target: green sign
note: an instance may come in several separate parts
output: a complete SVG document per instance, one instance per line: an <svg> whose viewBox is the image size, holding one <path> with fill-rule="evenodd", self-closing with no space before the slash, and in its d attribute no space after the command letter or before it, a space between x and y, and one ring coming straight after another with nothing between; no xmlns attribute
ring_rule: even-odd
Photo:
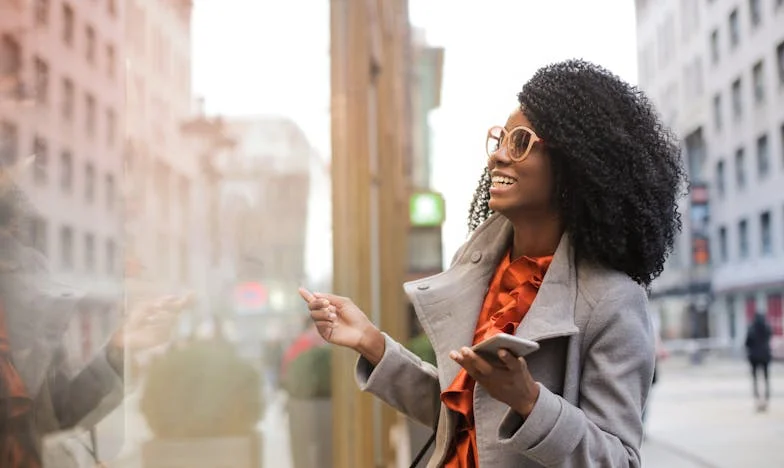
<svg viewBox="0 0 784 468"><path fill-rule="evenodd" d="M411 196L409 204L409 210L410 222L412 226L439 226L445 221L445 203L441 194L430 192L424 193L416 193Z"/></svg>

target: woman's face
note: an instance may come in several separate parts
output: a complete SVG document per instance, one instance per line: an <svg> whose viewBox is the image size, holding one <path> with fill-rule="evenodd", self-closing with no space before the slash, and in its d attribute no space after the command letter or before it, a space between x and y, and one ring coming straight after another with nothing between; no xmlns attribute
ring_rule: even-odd
<svg viewBox="0 0 784 468"><path fill-rule="evenodd" d="M551 200L553 180L549 159L542 141L534 142L527 156L522 161L516 162L510 158L509 147L505 142L499 146L498 150L491 154L488 159L488 168L490 172L492 182L490 192L489 208L509 218L513 218L519 215L551 212L554 208ZM523 126L536 131L521 110L517 107L510 115L504 127L507 134L517 127ZM511 138L514 143L517 138ZM524 151L524 147L518 151Z"/></svg>

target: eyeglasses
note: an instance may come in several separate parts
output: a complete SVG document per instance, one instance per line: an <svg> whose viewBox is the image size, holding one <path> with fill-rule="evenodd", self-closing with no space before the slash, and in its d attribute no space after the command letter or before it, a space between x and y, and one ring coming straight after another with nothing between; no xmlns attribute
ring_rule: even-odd
<svg viewBox="0 0 784 468"><path fill-rule="evenodd" d="M501 126L493 126L488 130L486 142L486 149L488 157L492 156L497 152L505 145L506 155L514 162L521 162L528 157L534 144L538 142L545 142L531 129L524 126L518 126L509 131L505 128Z"/></svg>

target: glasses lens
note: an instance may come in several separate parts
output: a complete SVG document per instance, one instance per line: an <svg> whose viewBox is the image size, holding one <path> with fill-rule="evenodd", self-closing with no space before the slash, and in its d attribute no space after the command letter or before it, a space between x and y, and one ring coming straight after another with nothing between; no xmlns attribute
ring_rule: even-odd
<svg viewBox="0 0 784 468"><path fill-rule="evenodd" d="M499 150L503 140L504 130L500 127L492 127L488 133L486 144L486 150L488 155L492 155Z"/></svg>
<svg viewBox="0 0 784 468"><path fill-rule="evenodd" d="M525 157L531 142L532 134L524 128L516 128L510 136L510 158L514 160L519 160Z"/></svg>

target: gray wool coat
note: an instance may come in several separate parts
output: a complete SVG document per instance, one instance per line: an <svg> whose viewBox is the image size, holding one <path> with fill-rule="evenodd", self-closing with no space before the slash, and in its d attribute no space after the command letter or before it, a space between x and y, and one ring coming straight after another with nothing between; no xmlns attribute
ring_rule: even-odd
<svg viewBox="0 0 784 468"><path fill-rule="evenodd" d="M480 468L535 467L639 467L643 427L641 415L651 384L654 365L654 340L645 291L625 274L582 262L577 268L567 235L563 236L533 304L515 334L539 342L540 350L528 356L527 364L541 391L533 411L526 419L492 397L478 384L475 388L473 401ZM442 467L455 434L456 416L440 402L440 393L450 385L461 367L447 356L449 352L471 344L478 316L490 281L501 258L508 250L512 233L511 223L496 213L483 223L456 255L450 268L441 274L405 284L405 289L436 352L437 368L424 362L387 335L384 357L375 368L361 357L356 366L356 380L362 390L372 393L401 412L437 430L436 445L428 467Z"/></svg>

